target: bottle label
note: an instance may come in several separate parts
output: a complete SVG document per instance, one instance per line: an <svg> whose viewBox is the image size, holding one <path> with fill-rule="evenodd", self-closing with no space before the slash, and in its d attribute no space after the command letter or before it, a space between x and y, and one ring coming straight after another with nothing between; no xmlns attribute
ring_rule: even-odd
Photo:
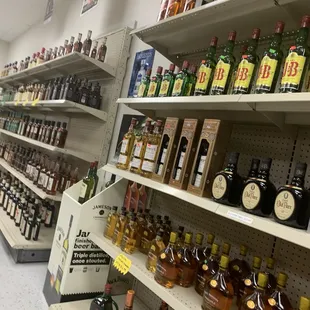
<svg viewBox="0 0 310 310"><path fill-rule="evenodd" d="M126 164L127 160L127 156L125 155L120 154L118 159L118 163L122 164Z"/></svg>
<svg viewBox="0 0 310 310"><path fill-rule="evenodd" d="M140 142L136 142L135 144L134 155L136 157L141 157L141 151L143 143L141 140Z"/></svg>
<svg viewBox="0 0 310 310"><path fill-rule="evenodd" d="M188 83L186 92L185 96L191 96L192 88L193 88L193 84L192 83Z"/></svg>
<svg viewBox="0 0 310 310"><path fill-rule="evenodd" d="M199 90L203 92L206 92L209 82L211 76L212 70L211 68L204 66L206 65L201 65L198 74L198 78L196 83L195 90Z"/></svg>
<svg viewBox="0 0 310 310"><path fill-rule="evenodd" d="M160 161L161 164L164 164L165 162L166 157L167 153L167 149L165 148L164 147Z"/></svg>
<svg viewBox="0 0 310 310"><path fill-rule="evenodd" d="M14 202L13 201L11 209L10 214L11 217L15 216L16 207L16 203Z"/></svg>
<svg viewBox="0 0 310 310"><path fill-rule="evenodd" d="M260 201L261 197L261 194L260 189L257 184L253 183L250 183L245 186L245 187L242 194L242 203L245 208L249 210L255 209L258 205Z"/></svg>
<svg viewBox="0 0 310 310"><path fill-rule="evenodd" d="M211 286L211 281L210 283L211 288L207 284L205 290L204 289L203 301L203 305L204 309L224 309L222 310L230 309L232 300L231 298L227 297L223 294L219 294L219 292Z"/></svg>
<svg viewBox="0 0 310 310"><path fill-rule="evenodd" d="M201 180L202 178L200 174L197 174L195 179L194 186L199 188L201 183Z"/></svg>
<svg viewBox="0 0 310 310"><path fill-rule="evenodd" d="M200 173L204 173L203 172L205 165L207 156L201 156L200 161L198 168L198 172Z"/></svg>
<svg viewBox="0 0 310 310"><path fill-rule="evenodd" d="M158 170L157 175L161 176L163 171L163 164L160 164Z"/></svg>
<svg viewBox="0 0 310 310"><path fill-rule="evenodd" d="M154 163L152 162L147 161L143 161L142 168L143 171L152 172L153 172L154 167Z"/></svg>
<svg viewBox="0 0 310 310"><path fill-rule="evenodd" d="M262 59L259 70L258 78L256 82L256 88L258 88L262 87L266 90L270 91L274 78L278 63L278 60L272 59L268 56L266 56Z"/></svg>
<svg viewBox="0 0 310 310"><path fill-rule="evenodd" d="M179 161L178 165L179 166L177 167L182 169L183 166L186 153L185 152L181 152Z"/></svg>
<svg viewBox="0 0 310 310"><path fill-rule="evenodd" d="M281 81L281 86L279 87L285 87L287 83L288 84L291 84L299 86L306 61L306 57L298 55L296 52L292 52L287 56L284 67L283 74Z"/></svg>
<svg viewBox="0 0 310 310"><path fill-rule="evenodd" d="M20 208L18 207L16 210L15 218L15 222L18 224L20 224L21 220L22 212Z"/></svg>
<svg viewBox="0 0 310 310"><path fill-rule="evenodd" d="M68 179L65 186L65 190L69 188L71 185L71 181L69 180Z"/></svg>
<svg viewBox="0 0 310 310"><path fill-rule="evenodd" d="M236 79L234 84L234 88L236 88L249 89L255 66L254 64L250 63L247 59L243 59L240 63L238 67Z"/></svg>
<svg viewBox="0 0 310 310"><path fill-rule="evenodd" d="M4 193L1 189L0 194L0 203L3 204L3 201Z"/></svg>
<svg viewBox="0 0 310 310"><path fill-rule="evenodd" d="M30 230L31 226L28 222L26 225L26 230L25 235L28 237L30 233Z"/></svg>
<svg viewBox="0 0 310 310"><path fill-rule="evenodd" d="M130 167L137 168L139 168L141 163L141 159L137 158L134 157L131 162L130 165Z"/></svg>
<svg viewBox="0 0 310 310"><path fill-rule="evenodd" d="M215 199L221 199L224 195L227 189L227 182L225 177L221 175L217 175L219 176L216 176L213 182L212 189L212 194Z"/></svg>
<svg viewBox="0 0 310 310"><path fill-rule="evenodd" d="M50 177L48 181L48 183L47 190L51 191L53 186L54 180L54 178ZM83 182L82 184L84 184Z"/></svg>
<svg viewBox="0 0 310 310"><path fill-rule="evenodd" d="M49 179L49 178L45 173L44 177L45 176L42 184L43 186L43 188L47 188Z"/></svg>
<svg viewBox="0 0 310 310"><path fill-rule="evenodd" d="M52 217L52 211L50 210L48 210L46 214L45 220L45 224L48 225L51 223Z"/></svg>
<svg viewBox="0 0 310 310"><path fill-rule="evenodd" d="M38 183L38 185L43 185L44 183L45 178L46 174L41 172L39 176Z"/></svg>
<svg viewBox="0 0 310 310"><path fill-rule="evenodd" d="M121 154L125 154L127 151L129 140L127 139L123 139L121 148L120 152Z"/></svg>
<svg viewBox="0 0 310 310"><path fill-rule="evenodd" d="M161 85L160 92L159 91L159 96L163 96L163 97L168 95L169 85L170 85L170 81L166 80L164 80Z"/></svg>
<svg viewBox="0 0 310 310"><path fill-rule="evenodd" d="M143 97L144 96L145 88L146 90L146 85L143 83L141 83L139 87L138 93L137 96L139 97Z"/></svg>
<svg viewBox="0 0 310 310"><path fill-rule="evenodd" d="M231 66L230 64L227 64L220 59L217 64L212 84L212 88L215 88L224 91L228 78Z"/></svg>
<svg viewBox="0 0 310 310"><path fill-rule="evenodd" d="M176 173L175 180L178 181L180 180L181 176L182 169L178 168Z"/></svg>
<svg viewBox="0 0 310 310"><path fill-rule="evenodd" d="M156 90L157 86L157 82L152 81L150 84L147 96L150 97L154 97L155 95Z"/></svg>
<svg viewBox="0 0 310 310"><path fill-rule="evenodd" d="M179 78L175 80L175 82L172 93L173 96L180 96L182 92L182 88L184 80L180 78Z"/></svg>
<svg viewBox="0 0 310 310"><path fill-rule="evenodd" d="M274 211L277 218L281 220L288 220L293 214L295 210L295 200L293 195L288 191L283 190L279 193L276 198L274 207Z"/></svg>
<svg viewBox="0 0 310 310"><path fill-rule="evenodd" d="M150 144L148 142L146 149L144 157L144 159L153 160L155 160L155 158L157 151L158 145Z"/></svg>
<svg viewBox="0 0 310 310"><path fill-rule="evenodd" d="M12 204L12 199L9 199L7 210L7 214L8 212L10 215Z"/></svg>
<svg viewBox="0 0 310 310"><path fill-rule="evenodd" d="M87 187L87 186L83 181L81 188L80 194L80 198L85 198Z"/></svg>

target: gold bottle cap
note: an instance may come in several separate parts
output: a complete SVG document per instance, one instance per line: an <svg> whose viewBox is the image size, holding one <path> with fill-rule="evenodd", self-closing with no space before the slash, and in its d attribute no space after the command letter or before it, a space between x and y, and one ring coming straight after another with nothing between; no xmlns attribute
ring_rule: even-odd
<svg viewBox="0 0 310 310"><path fill-rule="evenodd" d="M262 268L261 267L262 260L261 257L257 256L254 256L253 261L253 267L258 269Z"/></svg>
<svg viewBox="0 0 310 310"><path fill-rule="evenodd" d="M221 258L220 263L220 267L226 269L228 268L229 261L229 257L226 255L222 255Z"/></svg>
<svg viewBox="0 0 310 310"><path fill-rule="evenodd" d="M211 254L213 255L217 255L219 252L219 245L215 243L213 243L211 249Z"/></svg>
<svg viewBox="0 0 310 310"><path fill-rule="evenodd" d="M268 280L268 274L264 273L260 273L262 272L258 273L258 283L257 281L258 286L260 286L262 288L266 288Z"/></svg>
<svg viewBox="0 0 310 310"><path fill-rule="evenodd" d="M231 247L231 245L229 244L230 243L224 242L222 248L222 253L226 255L229 255Z"/></svg>
<svg viewBox="0 0 310 310"><path fill-rule="evenodd" d="M300 297L299 310L309 310L310 308L310 299L304 296L302 296Z"/></svg>
<svg viewBox="0 0 310 310"><path fill-rule="evenodd" d="M185 235L184 243L185 242L187 244L191 244L192 242L192 233L191 232L187 232Z"/></svg>
<svg viewBox="0 0 310 310"><path fill-rule="evenodd" d="M277 280L277 284L280 286L285 287L288 279L288 275L282 272L281 271L278 275Z"/></svg>
<svg viewBox="0 0 310 310"><path fill-rule="evenodd" d="M240 254L244 256L246 256L248 251L248 247L245 245L240 245Z"/></svg>
<svg viewBox="0 0 310 310"><path fill-rule="evenodd" d="M214 234L210 233L207 235L207 243L209 244L213 244L214 242L215 237Z"/></svg>
<svg viewBox="0 0 310 310"><path fill-rule="evenodd" d="M275 260L275 259L270 257L268 258L267 259L267 266L269 269L273 269L274 268Z"/></svg>
<svg viewBox="0 0 310 310"><path fill-rule="evenodd" d="M134 298L135 294L135 291L133 290L128 290L127 292L125 304L128 307L132 307L133 305Z"/></svg>
<svg viewBox="0 0 310 310"><path fill-rule="evenodd" d="M171 232L170 237L170 243L176 243L177 235L177 233L175 232Z"/></svg>
<svg viewBox="0 0 310 310"><path fill-rule="evenodd" d="M203 237L203 234L199 233L196 234L196 240L195 238L196 244L201 245L202 245L204 235Z"/></svg>

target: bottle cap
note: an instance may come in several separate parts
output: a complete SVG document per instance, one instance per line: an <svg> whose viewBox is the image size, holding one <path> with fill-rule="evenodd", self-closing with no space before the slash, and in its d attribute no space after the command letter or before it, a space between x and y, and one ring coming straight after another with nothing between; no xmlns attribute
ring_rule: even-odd
<svg viewBox="0 0 310 310"><path fill-rule="evenodd" d="M231 245L229 243L225 242L224 241L222 248L222 253L226 255L230 255L229 254L231 248Z"/></svg>
<svg viewBox="0 0 310 310"><path fill-rule="evenodd" d="M283 33L285 25L286 24L282 21L278 21L276 24L275 31L275 33Z"/></svg>
<svg viewBox="0 0 310 310"><path fill-rule="evenodd" d="M300 297L299 310L309 310L310 308L310 299L304 296L302 296Z"/></svg>
<svg viewBox="0 0 310 310"><path fill-rule="evenodd" d="M277 284L280 286L285 287L288 279L288 275L282 272L281 271L278 275L277 280Z"/></svg>
<svg viewBox="0 0 310 310"><path fill-rule="evenodd" d="M260 160L258 159L253 158L251 164L251 170L257 170L259 166L260 162Z"/></svg>
<svg viewBox="0 0 310 310"><path fill-rule="evenodd" d="M268 280L268 274L264 273L260 273L262 272L258 273L258 283L257 281L258 286L260 286L262 288L266 288Z"/></svg>
<svg viewBox="0 0 310 310"><path fill-rule="evenodd" d="M191 244L192 242L192 233L191 232L187 232L185 235L185 240L183 241L187 244Z"/></svg>
<svg viewBox="0 0 310 310"><path fill-rule="evenodd" d="M202 245L204 235L203 237L203 234L199 233L198 233L197 232L195 240L196 244Z"/></svg>
<svg viewBox="0 0 310 310"><path fill-rule="evenodd" d="M228 163L231 164L237 165L239 157L239 153L235 152L232 152L229 154Z"/></svg>
<svg viewBox="0 0 310 310"><path fill-rule="evenodd" d="M272 269L274 269L275 259L271 257L268 257L267 260L267 268Z"/></svg>
<svg viewBox="0 0 310 310"><path fill-rule="evenodd" d="M195 75L197 71L197 66L195 65L191 65L190 68L190 72Z"/></svg>
<svg viewBox="0 0 310 310"><path fill-rule="evenodd" d="M261 31L262 30L258 28L254 28L252 34L252 39L259 39Z"/></svg>
<svg viewBox="0 0 310 310"><path fill-rule="evenodd" d="M298 162L296 165L295 170L295 176L298 177L304 178L306 173L307 168L307 164L306 163L302 163Z"/></svg>
<svg viewBox="0 0 310 310"><path fill-rule="evenodd" d="M147 76L151 76L152 69L150 68L148 68L146 72L146 74Z"/></svg>
<svg viewBox="0 0 310 310"><path fill-rule="evenodd" d="M244 256L246 256L248 251L248 247L245 245L240 245L240 254Z"/></svg>
<svg viewBox="0 0 310 310"><path fill-rule="evenodd" d="M170 237L170 243L175 243L177 238L177 233L175 232L171 232Z"/></svg>
<svg viewBox="0 0 310 310"><path fill-rule="evenodd" d="M305 17L304 15L302 19L301 26L303 28L309 28L310 26L310 17L309 15L305 15Z"/></svg>
<svg viewBox="0 0 310 310"><path fill-rule="evenodd" d="M227 269L229 262L229 256L225 255L222 255L221 257L220 264L219 264L221 268L223 268Z"/></svg>
<svg viewBox="0 0 310 310"><path fill-rule="evenodd" d="M183 60L182 71L184 69L188 69L189 65L189 63L186 59L184 62Z"/></svg>
<svg viewBox="0 0 310 310"><path fill-rule="evenodd" d="M235 41L236 39L236 35L237 35L236 31L230 31L228 37L228 41Z"/></svg>
<svg viewBox="0 0 310 310"><path fill-rule="evenodd" d="M261 265L262 261L261 257L255 256L253 258L253 267L259 269L261 268Z"/></svg>
<svg viewBox="0 0 310 310"><path fill-rule="evenodd" d="M162 74L163 68L162 66L158 66L157 71L158 74Z"/></svg>
<svg viewBox="0 0 310 310"><path fill-rule="evenodd" d="M272 163L272 159L270 158L264 158L261 163L260 165L260 169L258 170L262 170L265 171L270 170L271 165Z"/></svg>
<svg viewBox="0 0 310 310"><path fill-rule="evenodd" d="M175 68L175 64L171 63L169 67L169 71L170 71L174 72Z"/></svg>
<svg viewBox="0 0 310 310"><path fill-rule="evenodd" d="M213 242L211 249L211 254L213 255L217 255L219 252L219 248L220 248L218 244L214 243Z"/></svg>
<svg viewBox="0 0 310 310"><path fill-rule="evenodd" d="M218 37L214 36L215 37L212 37L210 44L210 46L215 46L216 48L218 41Z"/></svg>
<svg viewBox="0 0 310 310"><path fill-rule="evenodd" d="M214 234L210 233L207 235L207 243L209 244L213 244L214 242L215 237Z"/></svg>

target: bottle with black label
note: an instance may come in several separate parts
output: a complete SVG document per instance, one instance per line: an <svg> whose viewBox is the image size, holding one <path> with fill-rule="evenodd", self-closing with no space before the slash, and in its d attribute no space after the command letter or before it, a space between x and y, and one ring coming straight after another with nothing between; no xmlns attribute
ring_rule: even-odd
<svg viewBox="0 0 310 310"><path fill-rule="evenodd" d="M16 194L14 198L13 199L12 205L10 213L10 218L13 220L15 217L16 209L20 201L20 193L18 192L16 192Z"/></svg>
<svg viewBox="0 0 310 310"><path fill-rule="evenodd" d="M30 210L30 216L32 216L34 218L38 215L40 207L40 201L38 197L36 197L35 201Z"/></svg>
<svg viewBox="0 0 310 310"><path fill-rule="evenodd" d="M48 202L46 216L45 221L44 223L45 227L52 227L53 223L54 213L55 215L55 208L54 203L52 200L49 204Z"/></svg>
<svg viewBox="0 0 310 310"><path fill-rule="evenodd" d="M26 204L25 199L26 198L22 197L17 206L15 216L15 226L20 227L23 215L23 213L26 209Z"/></svg>
<svg viewBox="0 0 310 310"><path fill-rule="evenodd" d="M39 236L41 225L41 217L39 214L36 218L36 219L33 224L32 235L32 240L37 241Z"/></svg>
<svg viewBox="0 0 310 310"><path fill-rule="evenodd" d="M24 235L26 240L31 240L33 227L34 225L34 219L33 215L30 215L26 223L25 228L26 226L25 231L25 235Z"/></svg>
<svg viewBox="0 0 310 310"><path fill-rule="evenodd" d="M29 215L28 211L24 211L26 212L23 212L23 215L21 219L20 229L21 235L23 235L24 237L26 229L26 224L28 220L29 216Z"/></svg>
<svg viewBox="0 0 310 310"><path fill-rule="evenodd" d="M242 206L244 211L250 213L260 216L267 217L272 213L274 205L276 194L276 189L272 182L269 179L269 174L271 166L272 160L271 158L266 158L261 161L257 178L249 178L245 183L241 198Z"/></svg>
<svg viewBox="0 0 310 310"><path fill-rule="evenodd" d="M215 201L228 205L235 206L239 205L240 201L240 197L242 192L242 186L243 180L237 172L237 166L239 157L239 153L233 152L229 154L227 167L222 171L218 172L215 177L212 186L212 196Z"/></svg>
<svg viewBox="0 0 310 310"><path fill-rule="evenodd" d="M282 224L293 227L303 229L307 229L309 220L310 213L309 198L309 191L306 190L304 186L304 181L307 168L307 163L297 163L292 181L289 185L282 186L278 189L273 211L276 221Z"/></svg>

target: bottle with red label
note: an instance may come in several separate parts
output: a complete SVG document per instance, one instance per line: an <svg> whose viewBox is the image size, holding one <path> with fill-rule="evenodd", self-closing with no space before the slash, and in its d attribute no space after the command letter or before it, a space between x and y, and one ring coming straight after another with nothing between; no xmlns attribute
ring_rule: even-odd
<svg viewBox="0 0 310 310"><path fill-rule="evenodd" d="M310 50L307 43L309 34L310 20L310 16L307 15L302 18L301 27L298 33L296 38L295 45L291 46L285 61L280 87L280 93L286 93L301 92L306 73L308 69Z"/></svg>
<svg viewBox="0 0 310 310"><path fill-rule="evenodd" d="M251 90L253 81L255 76L257 66L259 59L257 53L257 48L261 30L258 27L253 30L251 41L246 51L242 56L240 63L239 63L235 82L233 88L233 94L249 94Z"/></svg>
<svg viewBox="0 0 310 310"><path fill-rule="evenodd" d="M213 95L220 95L227 94L230 83L230 81L235 65L236 60L233 54L234 49L235 45L236 35L236 31L230 31L228 38L228 42L225 47L223 52L220 56L217 63L212 83L210 94Z"/></svg>
<svg viewBox="0 0 310 310"><path fill-rule="evenodd" d="M281 21L276 22L275 32L271 42L267 50L266 49L264 53L260 65L258 77L256 81L255 93L258 94L270 93L274 93L280 71L283 57L283 53L281 49L283 30L284 32L285 23Z"/></svg>

